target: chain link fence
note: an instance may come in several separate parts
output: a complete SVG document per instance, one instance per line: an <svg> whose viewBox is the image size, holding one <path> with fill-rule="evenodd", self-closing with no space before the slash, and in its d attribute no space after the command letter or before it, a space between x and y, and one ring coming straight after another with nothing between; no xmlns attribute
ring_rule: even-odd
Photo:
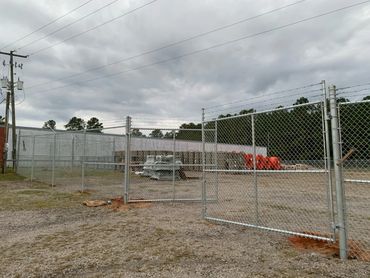
<svg viewBox="0 0 370 278"><path fill-rule="evenodd" d="M349 256L360 258L370 262L370 165L370 101L368 100L353 102L343 102L338 105L340 119L342 150L342 158L346 155L349 157L343 163L343 177L345 189L346 211L346 219L348 234L348 246Z"/></svg>
<svg viewBox="0 0 370 278"><path fill-rule="evenodd" d="M357 101L352 101L343 97L347 91L341 90L337 99L335 87L329 87L329 97L324 82L291 90L283 91L292 95L301 95L305 92L313 92L318 99L310 102L302 96L294 105L282 107L273 102L278 108L266 109L265 104L256 109L243 110L236 114L215 115L206 119L204 109L202 124L195 128L167 128L155 126L138 127L132 124L129 116L124 125L96 131L56 132L44 129L19 129L17 145L17 172L32 182L43 182L63 190L88 192L92 198L104 198L123 197L125 202L158 201L201 201L203 217L211 221L234 224L297 236L339 243L340 258L352 257L370 261L370 153L369 149L370 127L370 97Z"/></svg>
<svg viewBox="0 0 370 278"><path fill-rule="evenodd" d="M18 136L17 173L28 178L31 182L40 182L48 184L61 190L72 192L82 191L87 192L96 197L110 197L118 195L122 195L123 172L123 168L118 160L116 153L125 145L125 137L119 134L123 127L119 126L98 131L90 130L71 132L56 132L40 129L20 129Z"/></svg>
<svg viewBox="0 0 370 278"><path fill-rule="evenodd" d="M217 142L240 145L240 152L231 154L218 154L218 159L223 161L218 164L217 169L213 167L205 167L205 183L207 199L210 191L218 187L218 202L205 202L204 214L206 219L236 224L308 237L329 240L333 240L333 223L332 200L328 180L328 175L324 118L324 108L321 102L317 103L297 105L289 108L281 108L264 112L253 112L236 116L221 118L203 123L205 128L217 126ZM211 141L206 137L206 142Z"/></svg>

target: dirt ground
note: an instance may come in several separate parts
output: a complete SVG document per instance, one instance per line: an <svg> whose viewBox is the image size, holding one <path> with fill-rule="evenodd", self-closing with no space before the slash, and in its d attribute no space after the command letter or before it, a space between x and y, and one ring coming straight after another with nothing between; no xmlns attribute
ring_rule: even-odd
<svg viewBox="0 0 370 278"><path fill-rule="evenodd" d="M228 225L219 225L200 219L201 205L197 203L155 203L148 205L138 205L121 208L110 206L90 208L82 205L82 202L92 196L75 192L68 193L46 185L21 181L1 181L0 186L0 275L6 277L238 277L370 277L370 264L355 260L341 261L337 258L312 251L295 248L286 236Z"/></svg>

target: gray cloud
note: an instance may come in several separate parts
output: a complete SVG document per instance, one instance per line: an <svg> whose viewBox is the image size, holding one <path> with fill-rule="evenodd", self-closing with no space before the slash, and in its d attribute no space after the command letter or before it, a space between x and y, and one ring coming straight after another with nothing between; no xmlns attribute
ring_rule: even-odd
<svg viewBox="0 0 370 278"><path fill-rule="evenodd" d="M129 114L139 119L135 122L145 125L157 124L174 125L184 121L199 121L202 107L216 105L298 86L319 82L323 79L339 85L355 84L368 81L370 54L367 50L369 43L368 29L370 20L369 4L274 32L187 57L129 72L105 79L99 77L157 62L226 41L265 30L353 3L347 0L333 1L307 1L279 12L269 15L142 57L64 80L55 81L63 77L141 53L196 34L287 4L292 1L220 1L179 1L161 0L134 13L81 36L34 55L24 62L24 70L17 73L26 83L26 100L17 107L18 124L40 126L45 120L52 119L57 120L57 126L61 127L73 116L88 118L96 116L109 124ZM61 15L84 1L61 2L53 1L0 1L1 6L10 12L2 14L2 24L4 31L0 39L0 46L8 43ZM20 53L30 53L97 25L148 1L136 1L119 1L110 7L54 35L27 48L21 49ZM50 32L104 5L99 1L95 1L37 34L17 44L18 47ZM46 82L52 82L38 87L27 89L27 87ZM68 88L52 89L72 84ZM285 100L291 103L291 97Z"/></svg>

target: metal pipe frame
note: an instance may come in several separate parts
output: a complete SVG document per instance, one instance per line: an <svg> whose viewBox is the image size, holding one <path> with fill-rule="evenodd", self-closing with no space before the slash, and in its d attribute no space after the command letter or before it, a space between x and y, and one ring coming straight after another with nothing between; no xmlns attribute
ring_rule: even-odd
<svg viewBox="0 0 370 278"><path fill-rule="evenodd" d="M72 138L71 149L71 171L73 171L74 163L74 159L75 143L75 137L74 134Z"/></svg>
<svg viewBox="0 0 370 278"><path fill-rule="evenodd" d="M86 165L118 165L123 166L127 164L125 163L121 163L103 162L99 162L90 161L86 162L82 162ZM151 166L158 166L158 164L130 164L130 167L134 167ZM200 167L204 165L202 164L181 164L181 166L189 166L187 167L195 166L193 167L197 166ZM212 167L216 167L216 165L210 164L205 164L204 166ZM168 166L175 166L178 164L165 164ZM30 160L23 160L26 161L32 161ZM38 160L41 161L43 160ZM64 160L67 161L69 160ZM58 161L60 161L59 159Z"/></svg>
<svg viewBox="0 0 370 278"><path fill-rule="evenodd" d="M56 142L57 142L56 138L56 134L54 132L53 141L53 151L52 168L52 184L51 184L53 188L55 185L55 171L56 155Z"/></svg>
<svg viewBox="0 0 370 278"><path fill-rule="evenodd" d="M215 161L214 161L216 169L218 169L218 129L218 123L216 120L215 125L215 129L214 133L215 141L215 153L214 157ZM219 183L218 172L216 172L216 181L215 190L216 198L218 201L219 193ZM205 166L207 167L207 163Z"/></svg>
<svg viewBox="0 0 370 278"><path fill-rule="evenodd" d="M341 158L341 148L339 134L339 129L337 109L336 92L335 86L329 87L331 119L332 136L333 152L334 170L335 174L336 194L337 216L337 224L336 226L339 232L339 241L340 257L343 261L347 259L347 233L345 217L346 216L345 203L345 194L343 185L342 166L339 162Z"/></svg>
<svg viewBox="0 0 370 278"><path fill-rule="evenodd" d="M254 114L251 115L251 120L252 138L253 158L253 181L254 185L255 203L255 221L258 226L259 220L259 212L258 193L257 173L256 150L255 135L255 129Z"/></svg>
<svg viewBox="0 0 370 278"><path fill-rule="evenodd" d="M81 164L81 192L84 192L85 188L85 165L86 147L86 132L84 129L83 138L83 152Z"/></svg>
<svg viewBox="0 0 370 278"><path fill-rule="evenodd" d="M197 131L201 132L203 130L201 129L184 129L176 128L178 129L174 128L156 128L150 127L152 128L148 127L132 127L132 129L148 130L151 131L155 129L159 129L165 131ZM214 131L214 129L205 129L205 131ZM162 138L158 138L156 139L160 139Z"/></svg>
<svg viewBox="0 0 370 278"><path fill-rule="evenodd" d="M36 138L37 137L33 136L32 151L32 157L31 162L32 160L31 169L31 185L34 179L34 164L35 148Z"/></svg>
<svg viewBox="0 0 370 278"><path fill-rule="evenodd" d="M145 166L158 166L158 164L150 163L152 164L130 164L131 167L138 166L138 167ZM181 166L192 166L196 167L194 166L202 167L203 165L203 164L199 163L195 163L197 164L181 164ZM204 164L205 165L203 166L212 167L216 167L216 165L212 164ZM170 166L174 165L175 166L179 164L167 164L165 165Z"/></svg>
<svg viewBox="0 0 370 278"><path fill-rule="evenodd" d="M211 217L205 217L206 220L213 221L226 224L230 224L247 227L251 228L255 228L267 231L276 232L285 234L289 235L298 236L324 241L333 242L333 239L329 237L318 236L314 235L297 232L290 231L286 230L273 228L251 224L242 223L240 222L227 220Z"/></svg>
<svg viewBox="0 0 370 278"><path fill-rule="evenodd" d="M125 140L126 138L125 147L125 164L124 183L124 204L127 204L129 200L129 192L130 174L130 161L131 153L130 155L131 149L130 151L131 144L130 140L131 132L131 117L127 115L126 120L126 125Z"/></svg>
<svg viewBox="0 0 370 278"><path fill-rule="evenodd" d="M370 101L370 100L362 100L358 101L346 102L341 102L338 104L339 106L348 105L354 104L369 103Z"/></svg>
<svg viewBox="0 0 370 278"><path fill-rule="evenodd" d="M21 135L21 131L19 128L17 139L18 140L17 143L16 155L15 170L17 173L18 167L20 156L20 147Z"/></svg>
<svg viewBox="0 0 370 278"><path fill-rule="evenodd" d="M326 173L329 171L325 170L254 170L239 170L221 169L206 169L203 171L208 172L215 172L234 173L255 173L253 172L260 173L273 173L277 174L284 173Z"/></svg>
<svg viewBox="0 0 370 278"><path fill-rule="evenodd" d="M206 165L205 156L206 152L205 151L205 121L204 123L205 115L205 110L206 109L202 108L202 125L201 123L202 131L202 217L204 218L206 217L207 209L207 205L206 207L207 202L206 198L206 187L205 168L205 163Z"/></svg>
<svg viewBox="0 0 370 278"><path fill-rule="evenodd" d="M121 163L105 162L94 162L88 161L90 162L82 162L86 165L111 165L124 166L127 164L125 163ZM132 166L136 166L134 165L129 165Z"/></svg>
<svg viewBox="0 0 370 278"><path fill-rule="evenodd" d="M173 202L173 199L169 198L171 199L135 199L131 199L130 198L129 203L137 203L154 202ZM199 203L204 201L203 200L202 198L178 198L180 199L176 199L176 201L183 202L195 202ZM217 202L217 200L215 199L208 199L207 202Z"/></svg>
<svg viewBox="0 0 370 278"><path fill-rule="evenodd" d="M174 202L176 197L175 180L175 166L176 150L176 134L174 129L173 132L173 155L172 172L172 178L173 194L173 200Z"/></svg>
<svg viewBox="0 0 370 278"><path fill-rule="evenodd" d="M370 184L370 180L353 179L352 179L344 179L344 182L353 183L357 183Z"/></svg>
<svg viewBox="0 0 370 278"><path fill-rule="evenodd" d="M330 117L328 114L328 108L327 103L328 97L326 87L326 82L324 79L321 83L322 87L323 99L322 113L323 131L323 136L324 146L323 144L324 152L324 164L327 171L327 176L326 174L327 182L327 198L329 214L330 219L331 223L330 229L332 229L333 233L333 239L335 240L336 236L335 229L335 221L333 195L333 183L331 173L331 167L330 146L329 125Z"/></svg>

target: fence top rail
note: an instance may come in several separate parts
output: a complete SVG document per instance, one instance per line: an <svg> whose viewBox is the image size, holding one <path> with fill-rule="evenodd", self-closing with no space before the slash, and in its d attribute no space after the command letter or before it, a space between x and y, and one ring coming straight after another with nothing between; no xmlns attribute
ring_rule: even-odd
<svg viewBox="0 0 370 278"><path fill-rule="evenodd" d="M148 130L152 131L153 130L158 129L166 131L197 131L201 132L203 130L201 129L190 129L174 128L163 128L157 127L153 128L145 127L131 127L131 129ZM215 131L215 129L205 129L205 131Z"/></svg>
<svg viewBox="0 0 370 278"><path fill-rule="evenodd" d="M55 132L54 132L50 129L37 128L31 127L18 126L17 129L21 131L26 130L45 132L41 134L26 134L21 136L24 137L45 137L50 136L50 137L54 136L54 134L57 136L61 135L70 134L74 135L75 134L79 134L83 135L85 133L90 135L109 136L117 136L121 137L125 135L124 134L102 133L95 133L94 131L100 130L101 131L106 131L112 129L116 129L123 128L127 127L125 125L121 125L119 126L115 126L100 128L94 129L72 130L55 130Z"/></svg>
<svg viewBox="0 0 370 278"><path fill-rule="evenodd" d="M324 169L310 170L252 170L240 170L220 169L206 169L203 171L207 172L224 173L277 173L275 174L284 173L327 173L328 171Z"/></svg>
<svg viewBox="0 0 370 278"><path fill-rule="evenodd" d="M238 118L246 117L254 115L267 113L271 112L287 110L296 108L308 106L313 105L321 104L324 102L322 101L315 101L317 102L303 103L305 104L293 105L279 108L269 109L270 110L257 111L245 114L231 116L229 117L220 118L216 118L208 120L204 120L203 123L207 123L211 122L220 121Z"/></svg>
<svg viewBox="0 0 370 278"><path fill-rule="evenodd" d="M356 101L344 102L340 102L338 105L339 107L345 105L355 104L370 103L370 99L368 100L362 100Z"/></svg>

